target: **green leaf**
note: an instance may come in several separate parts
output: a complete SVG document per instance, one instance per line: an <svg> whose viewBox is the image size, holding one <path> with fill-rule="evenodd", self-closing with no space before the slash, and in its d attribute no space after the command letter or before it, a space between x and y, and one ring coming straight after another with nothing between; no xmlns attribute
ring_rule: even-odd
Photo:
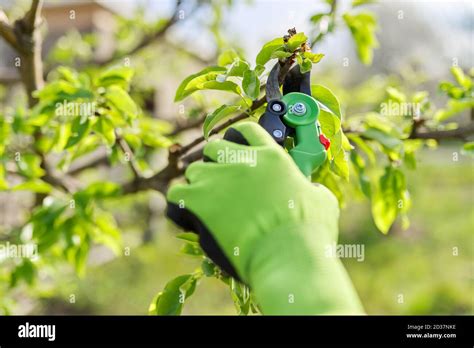
<svg viewBox="0 0 474 348"><path fill-rule="evenodd" d="M81 141L89 132L90 126L90 122L88 118L86 118L84 122L81 123L81 118L77 117L76 117L73 122L71 126L71 134L69 138L65 147L64 148L66 149L71 147L75 145Z"/></svg>
<svg viewBox="0 0 474 348"><path fill-rule="evenodd" d="M228 49L220 54L218 57L217 61L219 66L224 67L233 63L235 59L239 59L239 57L235 50L233 49Z"/></svg>
<svg viewBox="0 0 474 348"><path fill-rule="evenodd" d="M53 149L57 152L61 152L65 147L71 134L71 124L69 123L63 123L59 125L59 126L56 130L56 136L54 140L54 144Z"/></svg>
<svg viewBox="0 0 474 348"><path fill-rule="evenodd" d="M23 281L31 286L34 282L37 271L34 263L27 259L23 259L21 263L11 272L10 277L10 287L15 287L21 281Z"/></svg>
<svg viewBox="0 0 474 348"><path fill-rule="evenodd" d="M348 162L346 158L345 151L341 149L341 150L336 153L332 162L331 163L331 168L337 175L341 177L347 181L349 181L349 167Z"/></svg>
<svg viewBox="0 0 474 348"><path fill-rule="evenodd" d="M303 74L309 71L311 71L312 67L312 63L310 59L304 58L300 59L302 60L297 60L299 65L300 65L300 70Z"/></svg>
<svg viewBox="0 0 474 348"><path fill-rule="evenodd" d="M463 148L461 152L466 155L469 155L474 157L474 142L468 142L463 145Z"/></svg>
<svg viewBox="0 0 474 348"><path fill-rule="evenodd" d="M203 260L201 264L201 268L205 276L210 277L214 276L216 274L217 268L217 267L213 262L206 258L206 259Z"/></svg>
<svg viewBox="0 0 474 348"><path fill-rule="evenodd" d="M135 118L138 113L138 108L137 106L130 96L125 90L118 86L114 85L108 87L105 94L105 97L109 104L123 116L126 118Z"/></svg>
<svg viewBox="0 0 474 348"><path fill-rule="evenodd" d="M91 184L86 188L81 191L79 191L91 198L100 199L114 197L118 196L121 192L121 185L111 182L102 181L100 182L96 182Z"/></svg>
<svg viewBox="0 0 474 348"><path fill-rule="evenodd" d="M359 182L361 190L366 197L370 198L371 194L371 184L370 179L367 175L365 171L366 165L364 160L356 151L352 151L350 157L351 155L351 162L353 163L354 167L356 173L359 178Z"/></svg>
<svg viewBox="0 0 474 348"><path fill-rule="evenodd" d="M472 85L471 79L469 78L470 77L465 75L461 68L457 67L451 67L451 72L455 78L458 84L465 89L470 89Z"/></svg>
<svg viewBox="0 0 474 348"><path fill-rule="evenodd" d="M391 150L395 150L396 149L402 145L402 141L398 138L387 132L385 132L379 129L373 128L368 128L363 132L363 136L377 141L381 144L386 148Z"/></svg>
<svg viewBox="0 0 474 348"><path fill-rule="evenodd" d="M363 5L375 3L377 1L375 0L353 0L352 3L352 7L355 7Z"/></svg>
<svg viewBox="0 0 474 348"><path fill-rule="evenodd" d="M5 179L5 169L2 163L0 161L0 190L4 190L8 189L9 186L7 181Z"/></svg>
<svg viewBox="0 0 474 348"><path fill-rule="evenodd" d="M327 16L327 15L323 13L318 13L320 14L316 14L311 17L310 20L313 24L315 24L319 23L322 18Z"/></svg>
<svg viewBox="0 0 474 348"><path fill-rule="evenodd" d="M23 175L29 178L37 178L42 176L46 173L42 167L41 169L41 161L40 157L33 154L24 154L20 156L20 160L16 162L19 172Z"/></svg>
<svg viewBox="0 0 474 348"><path fill-rule="evenodd" d="M209 134L215 125L220 121L231 115L233 113L240 109L240 106L234 105L223 105L217 109L212 113L206 116L203 126L203 133L206 140L209 136Z"/></svg>
<svg viewBox="0 0 474 348"><path fill-rule="evenodd" d="M108 87L114 85L116 85L126 90L128 89L129 85L134 73L133 69L126 67L118 67L120 68L115 68L107 70L100 75L97 80L97 86Z"/></svg>
<svg viewBox="0 0 474 348"><path fill-rule="evenodd" d="M391 166L385 168L385 173L380 178L378 184L372 187L372 213L374 221L377 227L382 233L387 234L394 221L399 213L405 211L408 207L409 202L408 193L406 190L405 177L401 171Z"/></svg>
<svg viewBox="0 0 474 348"><path fill-rule="evenodd" d="M85 275L87 260L89 254L90 248L90 241L88 237L86 237L82 239L80 244L75 248L75 253L73 261L74 263L75 270L79 277L83 277Z"/></svg>
<svg viewBox="0 0 474 348"><path fill-rule="evenodd" d="M320 53L304 52L303 55L303 57L308 59L314 64L318 63L324 56L325 55Z"/></svg>
<svg viewBox="0 0 474 348"><path fill-rule="evenodd" d="M217 76L228 72L226 67L212 66L207 68L206 68L201 71L186 78L180 85L177 90L175 97L175 102L180 101L196 91L209 89L212 90L216 90L229 91L240 95L240 87L232 81L226 81L220 82L216 81Z"/></svg>
<svg viewBox="0 0 474 348"><path fill-rule="evenodd" d="M245 75L243 74L250 69L250 68L249 64L245 61L240 59L236 59L233 64L229 67L226 78L227 78L227 76L237 76L241 77Z"/></svg>
<svg viewBox="0 0 474 348"><path fill-rule="evenodd" d="M303 44L307 42L308 38L307 37L303 32L300 32L290 37L287 43L288 50L292 52L303 45Z"/></svg>
<svg viewBox="0 0 474 348"><path fill-rule="evenodd" d="M285 51L282 49L278 49L274 51L273 51L270 58L273 59L284 59L289 57L294 53Z"/></svg>
<svg viewBox="0 0 474 348"><path fill-rule="evenodd" d="M182 233L178 233L180 234L176 235L176 238L183 240L187 242L194 243L199 243L199 235L195 233L189 232L186 232Z"/></svg>
<svg viewBox="0 0 474 348"><path fill-rule="evenodd" d="M149 310L149 314L164 315L179 315L181 314L184 302L188 297L192 295L195 289L197 281L196 277L192 273L175 278L166 284L164 290L157 295L150 305Z"/></svg>
<svg viewBox="0 0 474 348"><path fill-rule="evenodd" d="M325 106L326 108L340 119L342 118L341 110L340 108L340 104L337 98L331 90L321 85L311 85L311 93L314 98L319 102Z"/></svg>
<svg viewBox="0 0 474 348"><path fill-rule="evenodd" d="M443 121L455 116L464 111L470 108L474 108L474 98L467 99L450 99L447 103L446 107L437 111L434 116L434 119L439 122Z"/></svg>
<svg viewBox="0 0 474 348"><path fill-rule="evenodd" d="M244 72L242 84L243 89L247 96L248 96L253 100L257 99L260 93L260 82L256 73L252 70L248 70Z"/></svg>
<svg viewBox="0 0 474 348"><path fill-rule="evenodd" d="M357 135L353 134L348 134L348 136L356 145L356 147L360 148L366 155L368 159L371 164L375 164L376 160L375 153L373 149L361 138Z"/></svg>
<svg viewBox="0 0 474 348"><path fill-rule="evenodd" d="M265 44L257 55L256 60L256 64L260 65L264 65L270 60L273 53L275 51L283 47L284 43L284 42L283 38L277 38L270 41Z"/></svg>
<svg viewBox="0 0 474 348"><path fill-rule="evenodd" d="M93 128L96 132L102 136L106 143L109 147L113 146L115 143L116 138L115 134L115 130L113 125L109 118L104 115L103 115L99 117Z"/></svg>
<svg viewBox="0 0 474 348"><path fill-rule="evenodd" d="M103 211L98 211L98 209L95 209L94 220L95 227L91 236L94 242L104 245L111 249L116 255L120 254L122 250L122 241L121 234L114 217L111 213Z"/></svg>
<svg viewBox="0 0 474 348"><path fill-rule="evenodd" d="M13 191L28 191L38 193L49 193L52 191L53 187L47 183L39 179L34 179L17 185L12 188Z"/></svg>
<svg viewBox="0 0 474 348"><path fill-rule="evenodd" d="M193 256L203 256L204 254L202 250L198 244L186 243L181 247L180 252L186 255Z"/></svg>
<svg viewBox="0 0 474 348"><path fill-rule="evenodd" d="M322 131L324 135L330 138L334 136L341 128L341 122L339 118L334 114L326 111L322 109L320 109L319 121L321 126Z"/></svg>
<svg viewBox="0 0 474 348"><path fill-rule="evenodd" d="M389 87L386 88L386 91L388 95L389 99L399 103L406 102L407 98L405 94L398 90L397 88L389 86Z"/></svg>
<svg viewBox="0 0 474 348"><path fill-rule="evenodd" d="M343 15L343 18L350 30L357 47L358 56L362 63L369 65L372 63L373 55L373 49L379 46L375 35L376 25L376 20L373 13L363 12L355 15L351 15L347 13Z"/></svg>
<svg viewBox="0 0 474 348"><path fill-rule="evenodd" d="M240 283L232 278L229 285L230 285L231 294L234 304L239 315L248 315L250 308L250 289L245 285Z"/></svg>

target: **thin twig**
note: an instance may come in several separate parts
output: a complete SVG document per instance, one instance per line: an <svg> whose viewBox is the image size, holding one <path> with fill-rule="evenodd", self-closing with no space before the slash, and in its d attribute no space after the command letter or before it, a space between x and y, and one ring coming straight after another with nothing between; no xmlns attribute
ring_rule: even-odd
<svg viewBox="0 0 474 348"><path fill-rule="evenodd" d="M137 165L135 161L135 156L132 150L127 142L122 136L118 134L117 130L115 130L116 141L118 145L126 156L128 157L125 159L129 162L131 170L133 171L134 175L136 178L140 178L141 176L140 170Z"/></svg>
<svg viewBox="0 0 474 348"><path fill-rule="evenodd" d="M2 36L8 44L9 44L16 50L18 50L18 43L12 27L9 21L7 16L3 10L0 10L0 36Z"/></svg>

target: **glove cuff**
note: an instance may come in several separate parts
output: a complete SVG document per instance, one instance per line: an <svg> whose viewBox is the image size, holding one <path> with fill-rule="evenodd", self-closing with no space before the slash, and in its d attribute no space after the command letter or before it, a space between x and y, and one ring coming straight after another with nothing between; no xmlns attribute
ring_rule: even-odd
<svg viewBox="0 0 474 348"><path fill-rule="evenodd" d="M326 236L334 235L327 231L323 231L320 226L312 223L284 226L261 237L252 246L254 251L252 257L248 261L242 275L253 290L265 314L363 314L363 310L354 288L340 260L327 253L328 247L335 242Z"/></svg>

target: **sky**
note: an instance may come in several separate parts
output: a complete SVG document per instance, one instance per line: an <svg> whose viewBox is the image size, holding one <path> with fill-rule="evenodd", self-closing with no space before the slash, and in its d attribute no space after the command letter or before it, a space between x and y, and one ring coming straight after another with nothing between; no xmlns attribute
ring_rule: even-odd
<svg viewBox="0 0 474 348"><path fill-rule="evenodd" d="M421 55L448 55L445 60L455 57L462 59L463 66L473 66L473 43L474 1L466 0L379 0L377 4L360 7L384 14L383 18L386 22L380 24L381 29L393 32L391 38L406 40L406 45L401 42L398 54L402 54L404 46ZM263 43L271 39L282 35L288 28L296 27L298 31L310 32L311 27L308 19L315 13L326 11L329 6L322 1L308 0L234 0L234 6L224 14L225 21L224 34L231 42L243 48L252 61ZM182 25L175 33L189 42L194 50L205 56L213 51L212 40L198 29L199 23L209 21L211 13L204 11ZM171 14L174 7L174 0L101 0L107 5L115 8L126 15L136 6L145 6L151 19ZM354 51L349 31L340 29L336 32L333 37L314 49L316 51L321 51L341 59ZM350 0L339 0L339 11L344 12L350 7ZM396 37L397 33L405 33L405 38ZM403 14L403 20L398 19L401 10ZM416 35L423 30L424 35ZM410 29L403 28L410 25Z"/></svg>

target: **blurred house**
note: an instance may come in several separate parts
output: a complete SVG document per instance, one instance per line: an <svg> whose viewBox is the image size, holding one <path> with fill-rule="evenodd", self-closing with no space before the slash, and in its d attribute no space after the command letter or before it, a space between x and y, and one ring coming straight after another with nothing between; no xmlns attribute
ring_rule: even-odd
<svg viewBox="0 0 474 348"><path fill-rule="evenodd" d="M70 0L64 1L46 1L43 8L42 15L46 23L47 32L43 42L43 57L46 57L61 36L71 30L77 30L80 34L95 33L97 37L97 45L95 51L93 52L95 60L102 60L110 56L114 50L115 46L113 38L113 32L115 28L114 12L111 8L107 7L96 1L89 1L89 2ZM7 84L12 84L19 80L19 73L14 65L16 54L3 40L0 40L0 83Z"/></svg>

